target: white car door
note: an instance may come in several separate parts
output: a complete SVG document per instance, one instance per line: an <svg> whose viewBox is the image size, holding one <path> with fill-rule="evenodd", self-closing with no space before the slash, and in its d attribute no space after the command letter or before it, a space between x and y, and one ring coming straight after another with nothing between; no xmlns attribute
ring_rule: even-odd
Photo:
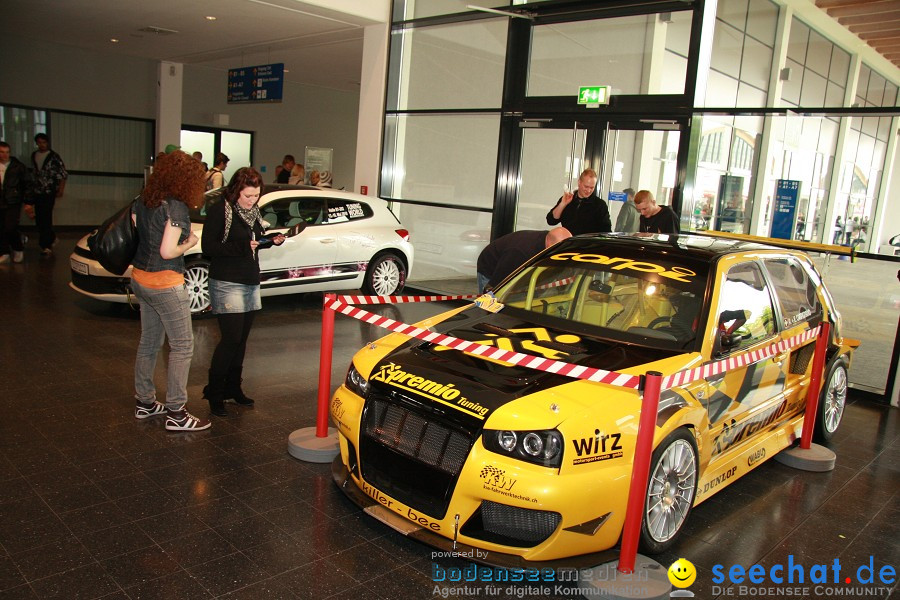
<svg viewBox="0 0 900 600"><path fill-rule="evenodd" d="M263 288L292 287L325 282L334 277L334 265L337 249L337 239L332 228L325 224L325 199L320 197L301 196L279 198L261 205L260 210L263 220L270 225L268 232L285 232L291 227L302 222L306 224L306 229L299 234L287 239L284 244L260 250L261 283Z"/></svg>
<svg viewBox="0 0 900 600"><path fill-rule="evenodd" d="M329 198L327 203L326 222L329 228L336 236L338 240L335 262L335 270L347 274L361 274L365 272L368 263L376 252L380 244L381 228L377 226L373 210L368 204L354 200L339 198Z"/></svg>

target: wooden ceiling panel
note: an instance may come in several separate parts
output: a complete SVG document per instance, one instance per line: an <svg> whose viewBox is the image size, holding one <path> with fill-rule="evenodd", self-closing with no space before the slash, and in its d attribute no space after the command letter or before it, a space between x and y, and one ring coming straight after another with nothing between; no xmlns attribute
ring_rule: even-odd
<svg viewBox="0 0 900 600"><path fill-rule="evenodd" d="M815 0L816 6L823 10L898 67L900 67L900 1L896 0Z"/></svg>

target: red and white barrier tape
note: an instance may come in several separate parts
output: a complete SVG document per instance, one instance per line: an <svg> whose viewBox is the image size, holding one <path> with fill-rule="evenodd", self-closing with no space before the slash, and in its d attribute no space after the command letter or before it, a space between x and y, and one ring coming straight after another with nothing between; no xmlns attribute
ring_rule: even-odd
<svg viewBox="0 0 900 600"><path fill-rule="evenodd" d="M326 301L325 306L340 313L389 330L446 347L488 358L526 367L576 378L611 384L620 387L637 388L640 382L639 376L630 375L577 365L510 351L441 334L416 327L354 307L336 299L332 301Z"/></svg>
<svg viewBox="0 0 900 600"><path fill-rule="evenodd" d="M706 364L695 368L681 371L663 378L662 389L681 386L694 381L723 373L732 369L742 367L768 359L775 355L789 350L817 337L821 329L819 326L771 345L764 348L744 353L715 362Z"/></svg>
<svg viewBox="0 0 900 600"><path fill-rule="evenodd" d="M444 301L473 299L478 297L478 295L467 295L445 296L431 295L433 296L371 296L343 295L335 297L337 300L346 304L364 305L369 304L389 304L402 303L425 302Z"/></svg>
<svg viewBox="0 0 900 600"><path fill-rule="evenodd" d="M345 315L388 330L442 346L515 365L585 380L634 389L639 387L641 377L568 363L510 351L433 332L410 325L351 306L347 301L354 298L369 300L375 298L403 298L402 302L428 301L424 300L411 300L411 298L466 299L474 296L414 296L388 297L368 296L341 296L332 301L325 300L325 307ZM729 370L759 362L803 344L818 336L821 328L817 327L761 349L747 352L663 377L662 389L682 386L697 380L723 373ZM381 304L386 302L369 302L375 304Z"/></svg>

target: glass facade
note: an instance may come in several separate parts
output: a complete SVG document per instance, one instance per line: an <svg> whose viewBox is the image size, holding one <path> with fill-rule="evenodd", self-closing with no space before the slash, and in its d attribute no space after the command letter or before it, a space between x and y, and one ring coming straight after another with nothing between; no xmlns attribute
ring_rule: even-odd
<svg viewBox="0 0 900 600"><path fill-rule="evenodd" d="M419 259L410 280L438 282L432 287L460 293L473 283L477 255L490 239L514 230L546 228L545 214L585 166L599 173L598 193L608 202L614 223L626 188L651 190L660 202L680 212L683 231L717 230L762 236L771 236L778 180L795 181L799 193L787 236L800 241L858 246L859 250L875 252L872 231L885 195L882 180L895 155L891 141L898 97L896 82L802 19L803 11L788 10L769 0L718 0L713 19L703 2L640 4L583 0L573 12L569 3L519 0L481 3L482 8L529 12L524 19L477 10L464 1L394 0L380 195L390 199L410 230ZM579 86L610 85L610 103L592 109L576 104ZM853 113L856 108L892 108L893 115Z"/></svg>

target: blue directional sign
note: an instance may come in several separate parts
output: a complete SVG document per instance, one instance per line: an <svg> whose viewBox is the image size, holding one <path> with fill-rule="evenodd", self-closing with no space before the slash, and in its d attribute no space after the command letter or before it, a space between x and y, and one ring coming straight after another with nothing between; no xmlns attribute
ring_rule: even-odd
<svg viewBox="0 0 900 600"><path fill-rule="evenodd" d="M779 179L776 184L775 201L770 237L791 240L793 234L801 182L796 180L787 180Z"/></svg>
<svg viewBox="0 0 900 600"><path fill-rule="evenodd" d="M608 201L614 201L623 202L627 201L627 194L624 192L609 191L608 194Z"/></svg>
<svg viewBox="0 0 900 600"><path fill-rule="evenodd" d="M228 77L227 103L281 102L283 97L284 63L274 63L276 64L263 65L233 69L229 69Z"/></svg>

